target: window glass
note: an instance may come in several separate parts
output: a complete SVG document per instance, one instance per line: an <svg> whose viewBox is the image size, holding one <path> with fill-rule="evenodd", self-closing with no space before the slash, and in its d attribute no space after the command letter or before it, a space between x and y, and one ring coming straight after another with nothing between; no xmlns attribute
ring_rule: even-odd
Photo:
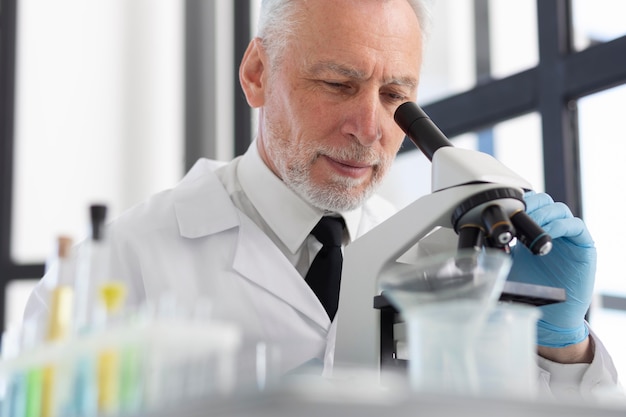
<svg viewBox="0 0 626 417"><path fill-rule="evenodd" d="M621 180L624 176L623 168L626 151L626 135L623 128L623 112L626 107L626 84L580 99L578 103L579 111L581 182L583 201L583 217L593 236L599 255L597 269L596 292L611 293L626 296L626 282L623 277L621 260L624 255L623 238L626 234L626 224L617 220L618 211L626 206L626 194L621 187Z"/></svg>
<svg viewBox="0 0 626 417"><path fill-rule="evenodd" d="M545 190L543 148L541 129L541 116L537 113L530 113L519 117L502 122L494 126L494 155L499 161L529 182L535 191L540 192Z"/></svg>
<svg viewBox="0 0 626 417"><path fill-rule="evenodd" d="M574 48L577 50L583 50L595 44L607 42L622 36L626 35L626 3L622 0L572 0L572 12L574 35Z"/></svg>
<svg viewBox="0 0 626 417"><path fill-rule="evenodd" d="M110 218L153 192L174 184L182 175L182 8L179 2L147 2L58 0L54 2L20 2L17 40L16 107L12 215L11 255L16 263L42 263L51 250L55 235L65 233L79 239L86 234L88 204L102 201L111 207Z"/></svg>
<svg viewBox="0 0 626 417"><path fill-rule="evenodd" d="M517 0L513 2L498 0L489 0L490 47L491 53L491 76L497 80L533 67L538 64L537 8L535 0Z"/></svg>
<svg viewBox="0 0 626 417"><path fill-rule="evenodd" d="M626 106L626 84L582 98L578 101L579 127L579 146L581 170L582 210L584 219L593 237L598 254L595 288L596 296L593 301L590 316L591 325L611 354L619 374L626 372L626 342L622 333L614 330L626 327L626 311L603 305L603 295L609 295L615 298L626 297L626 284L624 277L622 259L624 255L623 237L626 233L626 225L617 219L618 213L626 204L626 195L621 188L621 180L624 176L623 170L624 158L626 154L626 135L623 128L623 110ZM626 299L622 298L621 306L626 303Z"/></svg>
<svg viewBox="0 0 626 417"><path fill-rule="evenodd" d="M476 84L477 77L482 78L485 74L476 74L477 67L488 68L490 78L502 78L536 66L538 62L537 21L536 0L521 0L513 2L491 1L481 3L480 7L485 7L488 12L487 23L478 22L476 27L474 4L479 2L443 1L433 2L433 23L432 32L425 49L422 76L420 84L419 99L420 104L424 105L473 88ZM490 39L486 50L477 55L476 39ZM490 31L483 33L476 36L477 31Z"/></svg>
<svg viewBox="0 0 626 417"><path fill-rule="evenodd" d="M432 3L432 24L430 36L425 45L418 100L422 105L471 89L475 84L476 77L475 70L475 55L473 25L473 2L461 1L437 1Z"/></svg>

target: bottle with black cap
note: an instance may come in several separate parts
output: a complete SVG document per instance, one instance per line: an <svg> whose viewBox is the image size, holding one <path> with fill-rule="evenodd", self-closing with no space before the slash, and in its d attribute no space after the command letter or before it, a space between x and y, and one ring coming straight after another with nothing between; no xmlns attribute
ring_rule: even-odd
<svg viewBox="0 0 626 417"><path fill-rule="evenodd" d="M105 224L107 212L107 206L103 204L93 204L89 207L90 225L90 234L79 250L76 282L75 331L79 334L85 333L102 324L104 312L97 296L98 286L103 282L109 279L109 269L110 255L109 246L105 234Z"/></svg>

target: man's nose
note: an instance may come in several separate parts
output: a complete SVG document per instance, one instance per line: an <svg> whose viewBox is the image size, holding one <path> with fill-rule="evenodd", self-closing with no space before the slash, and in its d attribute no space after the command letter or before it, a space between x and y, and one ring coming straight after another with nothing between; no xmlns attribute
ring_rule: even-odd
<svg viewBox="0 0 626 417"><path fill-rule="evenodd" d="M376 94L362 94L356 97L351 107L349 116L344 125L345 132L355 138L364 146L370 146L382 138L381 118L382 110L380 101L380 97L377 92Z"/></svg>

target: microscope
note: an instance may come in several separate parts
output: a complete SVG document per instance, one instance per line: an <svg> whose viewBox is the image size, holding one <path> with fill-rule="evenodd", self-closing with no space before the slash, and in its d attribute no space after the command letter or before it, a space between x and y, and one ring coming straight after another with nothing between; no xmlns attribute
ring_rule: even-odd
<svg viewBox="0 0 626 417"><path fill-rule="evenodd" d="M552 248L551 237L525 213L524 192L532 189L529 183L488 154L455 147L416 103L408 102L399 106L394 115L395 121L432 163L432 192L418 199L349 245L345 248L339 304L336 325L336 337L334 355L334 368L345 370L353 369L380 370L387 365L397 363L393 349L393 326L398 320L398 313L379 292L378 280L383 274L392 273L400 258L410 250L428 241L439 242L431 246L436 251L493 248L509 253L512 241L527 246L537 257L547 254ZM510 282L506 282L499 299L539 305L565 301L564 289Z"/></svg>

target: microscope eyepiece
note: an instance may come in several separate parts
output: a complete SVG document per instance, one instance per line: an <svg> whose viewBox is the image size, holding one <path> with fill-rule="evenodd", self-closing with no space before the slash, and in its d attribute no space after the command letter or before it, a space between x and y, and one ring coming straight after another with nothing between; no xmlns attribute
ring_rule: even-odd
<svg viewBox="0 0 626 417"><path fill-rule="evenodd" d="M399 106L394 113L394 119L399 126L411 140L424 154L431 161L435 151L444 146L454 146L418 105L413 102L406 102Z"/></svg>

